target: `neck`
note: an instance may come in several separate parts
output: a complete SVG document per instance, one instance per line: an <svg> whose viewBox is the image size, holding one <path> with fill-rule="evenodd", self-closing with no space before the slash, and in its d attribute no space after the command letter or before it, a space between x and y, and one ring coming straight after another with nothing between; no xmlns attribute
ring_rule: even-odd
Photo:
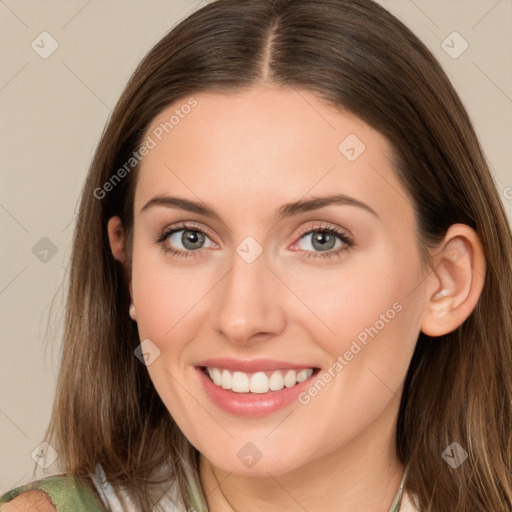
<svg viewBox="0 0 512 512"><path fill-rule="evenodd" d="M311 512L323 512L327 510L335 510L339 512L363 511L368 512L388 512L397 491L405 469L396 456L395 443L395 423L382 435L381 429L378 436L371 427L348 445L308 461L298 468L284 474L250 477L237 475L219 468L215 466L201 454L200 459L199 471L203 491L207 499L210 512L268 512L278 510L285 512L300 510Z"/></svg>

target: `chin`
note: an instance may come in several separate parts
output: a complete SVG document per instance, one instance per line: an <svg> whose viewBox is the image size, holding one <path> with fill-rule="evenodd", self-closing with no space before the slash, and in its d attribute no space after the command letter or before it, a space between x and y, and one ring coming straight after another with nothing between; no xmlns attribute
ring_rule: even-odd
<svg viewBox="0 0 512 512"><path fill-rule="evenodd" d="M205 457L216 467L222 470L239 476L268 477L269 473L274 476L291 472L305 464L309 460L303 450L294 450L292 445L289 448L289 453L283 451L283 446L280 444L276 446L269 446L269 442L267 439L265 448L262 443L254 442L235 442L234 446L226 447L225 444L220 452L211 452L211 450L202 451Z"/></svg>

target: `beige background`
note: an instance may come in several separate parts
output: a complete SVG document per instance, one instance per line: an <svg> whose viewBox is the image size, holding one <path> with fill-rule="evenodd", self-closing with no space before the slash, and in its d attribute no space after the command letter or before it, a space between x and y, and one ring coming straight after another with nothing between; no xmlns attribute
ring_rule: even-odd
<svg viewBox="0 0 512 512"><path fill-rule="evenodd" d="M174 24L206 1L166 0L137 1L131 0L72 0L48 1L0 0L1 48L0 85L2 184L0 192L0 212L2 255L0 271L0 303L2 334L2 356L0 362L0 492L29 481L34 464L31 455L41 441L50 413L58 365L63 305L75 212L80 190L94 149L106 121L131 72L142 57ZM470 113L492 168L503 203L512 220L512 187L511 155L512 128L512 0L381 0L383 4L409 26L435 54L448 73ZM442 42L455 30L469 43L468 49L454 60L443 48ZM45 60L31 48L31 43L42 45L39 36L45 30L58 42L58 49ZM46 262L40 260L33 251L43 237L48 238L58 251L48 253ZM46 332L50 303L55 298L50 331ZM462 50L463 40L453 37L452 52ZM58 463L53 463L48 472L56 472Z"/></svg>

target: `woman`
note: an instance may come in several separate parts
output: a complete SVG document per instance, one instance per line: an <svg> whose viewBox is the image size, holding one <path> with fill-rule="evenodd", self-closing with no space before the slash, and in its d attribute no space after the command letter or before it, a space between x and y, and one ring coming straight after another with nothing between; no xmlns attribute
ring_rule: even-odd
<svg viewBox="0 0 512 512"><path fill-rule="evenodd" d="M74 241L62 362L52 420L46 435L66 472L8 492L3 498L5 510L32 510L34 499L42 510L244 510L485 511L512 510L511 453L512 396L511 231L469 117L442 69L424 45L398 20L371 0L216 0L182 21L150 51L130 80L101 139L84 188Z"/></svg>

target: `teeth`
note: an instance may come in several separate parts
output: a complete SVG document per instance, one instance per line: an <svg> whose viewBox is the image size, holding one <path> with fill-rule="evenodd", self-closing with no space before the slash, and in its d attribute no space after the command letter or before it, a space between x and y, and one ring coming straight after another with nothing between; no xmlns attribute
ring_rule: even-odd
<svg viewBox="0 0 512 512"><path fill-rule="evenodd" d="M291 387L296 384L297 380L296 379L296 372L293 370L288 370L284 378L284 384L287 388Z"/></svg>
<svg viewBox="0 0 512 512"><path fill-rule="evenodd" d="M308 374L308 370L302 370L298 372L296 377L297 381L298 382L302 382L306 380L311 374Z"/></svg>
<svg viewBox="0 0 512 512"><path fill-rule="evenodd" d="M269 389L272 391L277 391L283 389L284 385L284 379L281 373L277 371L276 371L274 372L273 372L269 380Z"/></svg>
<svg viewBox="0 0 512 512"><path fill-rule="evenodd" d="M251 374L237 371L231 372L228 370L208 367L207 371L214 384L225 389L240 393L266 393L269 391L279 391L285 387L289 388L309 378L313 373L313 369L302 369L298 371L292 370L278 370L271 372L258 372Z"/></svg>
<svg viewBox="0 0 512 512"><path fill-rule="evenodd" d="M222 373L222 388L227 389L231 389L232 383L232 377L230 372L226 370L225 369Z"/></svg>
<svg viewBox="0 0 512 512"><path fill-rule="evenodd" d="M220 370L216 368L213 368L213 374L210 375L215 384L219 386L221 385L222 378L221 375Z"/></svg>
<svg viewBox="0 0 512 512"><path fill-rule="evenodd" d="M247 374L240 372L235 372L233 373L231 389L235 390L238 392L249 392L249 378Z"/></svg>
<svg viewBox="0 0 512 512"><path fill-rule="evenodd" d="M255 393L265 393L269 391L269 379L264 372L257 372L250 377L249 391Z"/></svg>

